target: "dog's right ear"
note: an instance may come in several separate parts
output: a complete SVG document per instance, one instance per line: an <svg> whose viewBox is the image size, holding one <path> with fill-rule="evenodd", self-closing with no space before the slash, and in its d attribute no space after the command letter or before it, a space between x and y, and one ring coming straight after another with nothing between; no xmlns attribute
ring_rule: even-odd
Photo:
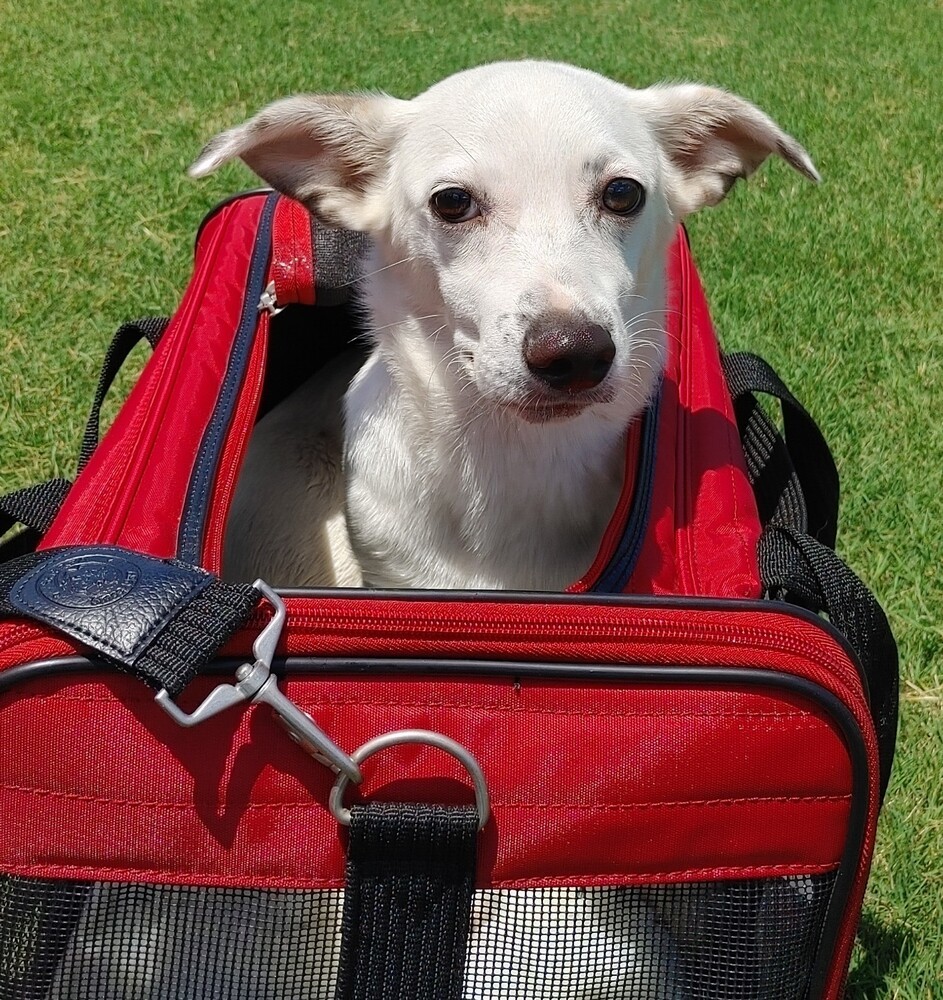
<svg viewBox="0 0 943 1000"><path fill-rule="evenodd" d="M302 202L329 223L369 233L385 225L386 207L382 191L389 153L410 103L380 94L351 94L347 95L298 95L274 102L245 123L216 136L206 146L189 170L191 177L203 177L238 156L269 185Z"/></svg>

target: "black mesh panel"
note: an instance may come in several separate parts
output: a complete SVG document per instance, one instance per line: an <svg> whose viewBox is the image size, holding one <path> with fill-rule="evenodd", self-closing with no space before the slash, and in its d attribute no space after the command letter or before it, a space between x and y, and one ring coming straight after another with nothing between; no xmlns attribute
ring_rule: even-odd
<svg viewBox="0 0 943 1000"><path fill-rule="evenodd" d="M834 877L828 874L754 881L701 883L641 888L486 890L475 893L463 998L469 1000L799 1000L805 997ZM0 1000L175 1000L182 997L299 1000L329 1000L333 997L343 896L340 891L214 889L105 883L86 884L0 877Z"/></svg>

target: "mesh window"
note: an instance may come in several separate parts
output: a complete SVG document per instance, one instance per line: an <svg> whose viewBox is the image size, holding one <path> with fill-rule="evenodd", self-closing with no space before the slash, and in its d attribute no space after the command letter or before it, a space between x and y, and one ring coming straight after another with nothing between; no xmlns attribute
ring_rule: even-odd
<svg viewBox="0 0 943 1000"><path fill-rule="evenodd" d="M835 876L825 875L733 882L711 882L641 888L486 890L476 892L463 1000L803 1000ZM175 1000L182 997L299 1000L331 1000L337 967L342 893L334 890L249 890L64 882L0 876L0 1000Z"/></svg>

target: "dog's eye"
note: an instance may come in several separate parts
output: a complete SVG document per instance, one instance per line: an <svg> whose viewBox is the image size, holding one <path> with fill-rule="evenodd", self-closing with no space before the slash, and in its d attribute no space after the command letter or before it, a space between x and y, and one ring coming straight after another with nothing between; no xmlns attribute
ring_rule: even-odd
<svg viewBox="0 0 943 1000"><path fill-rule="evenodd" d="M433 210L442 220L451 223L458 223L467 221L479 215L478 205L468 191L460 188L447 188L433 194L430 202Z"/></svg>
<svg viewBox="0 0 943 1000"><path fill-rule="evenodd" d="M634 179L619 177L612 180L607 184L602 193L602 203L607 210L617 215L624 216L632 215L640 210L644 204L645 198L644 188Z"/></svg>

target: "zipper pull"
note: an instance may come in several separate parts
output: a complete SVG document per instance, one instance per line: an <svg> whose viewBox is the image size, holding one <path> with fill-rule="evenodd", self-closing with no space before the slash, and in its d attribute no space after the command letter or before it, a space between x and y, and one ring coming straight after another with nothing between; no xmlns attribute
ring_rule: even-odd
<svg viewBox="0 0 943 1000"><path fill-rule="evenodd" d="M278 305L276 294L276 286L274 280L269 282L262 294L261 294L257 308L259 312L267 312L271 318L282 312L284 307Z"/></svg>

